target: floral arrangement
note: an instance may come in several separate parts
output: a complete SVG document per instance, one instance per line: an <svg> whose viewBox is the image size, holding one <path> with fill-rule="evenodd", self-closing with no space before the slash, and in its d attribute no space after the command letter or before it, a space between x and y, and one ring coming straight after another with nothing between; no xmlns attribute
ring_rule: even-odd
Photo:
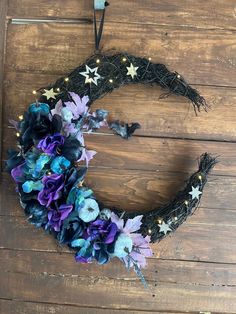
<svg viewBox="0 0 236 314"><path fill-rule="evenodd" d="M133 267L136 272L143 279L140 269L146 266L146 257L151 256L152 252L149 245L150 239L148 235L144 237L139 231L143 215L138 215L132 219L124 220L109 209L102 206L96 199L92 190L82 184L90 161L97 152L86 149L83 132L92 132L102 127L108 127L107 118L108 114L107 110L97 110L91 113L88 106L89 100L88 96L81 97L75 93L69 92L70 101L63 102L60 98L56 104L54 109L50 109L49 104L37 102L32 104L19 122L12 121L18 133L20 152L11 151L11 157L7 163L12 176L17 185L17 190L20 195L21 202L29 221L37 227L42 227L55 236L60 243L66 244L75 251L75 261L82 263L96 261L100 264L104 264L116 257L122 261L127 268Z"/></svg>

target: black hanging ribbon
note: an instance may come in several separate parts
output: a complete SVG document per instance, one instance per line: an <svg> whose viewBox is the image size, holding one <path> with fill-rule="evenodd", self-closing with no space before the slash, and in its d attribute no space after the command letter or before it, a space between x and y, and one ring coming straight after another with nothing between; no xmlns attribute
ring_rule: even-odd
<svg viewBox="0 0 236 314"><path fill-rule="evenodd" d="M95 41L95 48L97 52L99 49L99 47L102 35L104 25L105 15L106 8L109 4L106 0L105 4L105 8L103 9L101 21L99 26L99 30L97 30L96 12L95 8L94 10L94 25Z"/></svg>

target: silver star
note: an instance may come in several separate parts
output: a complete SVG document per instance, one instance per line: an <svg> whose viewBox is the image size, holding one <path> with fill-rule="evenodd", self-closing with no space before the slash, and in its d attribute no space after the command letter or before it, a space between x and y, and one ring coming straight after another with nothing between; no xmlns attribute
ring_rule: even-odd
<svg viewBox="0 0 236 314"><path fill-rule="evenodd" d="M126 75L129 76L127 75L131 75L131 76L133 80L136 75L137 77L137 69L140 67L136 67L131 63L129 67L126 67L128 71Z"/></svg>
<svg viewBox="0 0 236 314"><path fill-rule="evenodd" d="M88 66L86 64L86 71L82 72L80 72L81 75L85 77L85 83L95 83L93 84L97 85L97 81L102 77L97 73L98 67L92 69ZM93 77L91 77L91 74L93 74Z"/></svg>
<svg viewBox="0 0 236 314"><path fill-rule="evenodd" d="M45 93L41 94L45 96L46 96L47 100L49 100L51 98L56 99L56 97L54 97L58 94L54 92L52 87L50 90L44 89Z"/></svg>
<svg viewBox="0 0 236 314"><path fill-rule="evenodd" d="M199 184L196 188L192 186L192 191L188 193L192 196L192 200L194 200L196 198L198 200L199 200L199 196L203 193L199 190Z"/></svg>
<svg viewBox="0 0 236 314"><path fill-rule="evenodd" d="M162 224L158 224L159 228L159 232L162 232L166 235L168 231L171 231L171 229L169 225L170 224L166 224L163 220Z"/></svg>

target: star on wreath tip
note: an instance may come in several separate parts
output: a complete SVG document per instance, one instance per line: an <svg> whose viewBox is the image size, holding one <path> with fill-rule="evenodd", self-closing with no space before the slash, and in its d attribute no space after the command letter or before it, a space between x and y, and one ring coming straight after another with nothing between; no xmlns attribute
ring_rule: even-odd
<svg viewBox="0 0 236 314"><path fill-rule="evenodd" d="M97 74L98 68L99 67L91 68L87 65L85 65L86 67L86 71L82 72L79 72L81 75L85 77L85 84L88 83L95 83L93 84L97 85L97 81L102 78L101 77L98 73ZM94 74L94 77L89 77L89 74L92 73Z"/></svg>
<svg viewBox="0 0 236 314"><path fill-rule="evenodd" d="M163 232L166 236L167 232L172 231L169 225L170 224L168 224L163 221L161 224L158 224L159 228L159 232Z"/></svg>
<svg viewBox="0 0 236 314"><path fill-rule="evenodd" d="M137 71L139 67L135 67L131 62L129 67L126 67L126 68L128 71L126 75L128 76L129 74L132 78L133 80L136 75L137 77Z"/></svg>
<svg viewBox="0 0 236 314"><path fill-rule="evenodd" d="M194 200L196 198L198 200L199 200L199 196L203 193L199 190L199 184L197 187L193 187L192 185L192 191L188 193L192 196L192 200Z"/></svg>
<svg viewBox="0 0 236 314"><path fill-rule="evenodd" d="M57 92L56 94L53 90L53 88L49 89L51 90L44 89L45 92L41 95L44 95L47 99L48 101L50 98L55 99L57 98L55 96L59 94Z"/></svg>

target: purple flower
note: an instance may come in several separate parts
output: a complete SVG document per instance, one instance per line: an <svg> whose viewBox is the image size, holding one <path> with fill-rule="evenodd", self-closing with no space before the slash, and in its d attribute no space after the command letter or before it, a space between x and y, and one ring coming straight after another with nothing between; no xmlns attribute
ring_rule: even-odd
<svg viewBox="0 0 236 314"><path fill-rule="evenodd" d="M24 161L24 163L17 166L11 170L11 175L14 180L16 183L23 182L24 180L24 167L26 163Z"/></svg>
<svg viewBox="0 0 236 314"><path fill-rule="evenodd" d="M50 207L49 206L53 200L57 200L60 196L60 191L63 189L64 185L64 176L62 175L53 174L49 176L44 176L42 180L43 186L44 184L43 190L39 192L38 197L38 201L39 201L41 205L45 205L46 207Z"/></svg>
<svg viewBox="0 0 236 314"><path fill-rule="evenodd" d="M87 238L91 241L95 241L94 248L97 249L97 245L96 242L108 244L114 243L115 237L118 231L117 225L109 220L109 221L104 220L100 219L98 219L90 223L90 224L87 229Z"/></svg>
<svg viewBox="0 0 236 314"><path fill-rule="evenodd" d="M55 153L58 146L62 146L64 143L64 136L58 133L55 134L51 136L48 136L43 139L39 142L37 147L43 151L44 152L49 154L53 154Z"/></svg>
<svg viewBox="0 0 236 314"><path fill-rule="evenodd" d="M63 222L68 216L74 207L71 205L64 204L57 209L59 210L50 210L48 213L48 222L46 228L50 227L54 229L56 232L60 231L61 226Z"/></svg>

